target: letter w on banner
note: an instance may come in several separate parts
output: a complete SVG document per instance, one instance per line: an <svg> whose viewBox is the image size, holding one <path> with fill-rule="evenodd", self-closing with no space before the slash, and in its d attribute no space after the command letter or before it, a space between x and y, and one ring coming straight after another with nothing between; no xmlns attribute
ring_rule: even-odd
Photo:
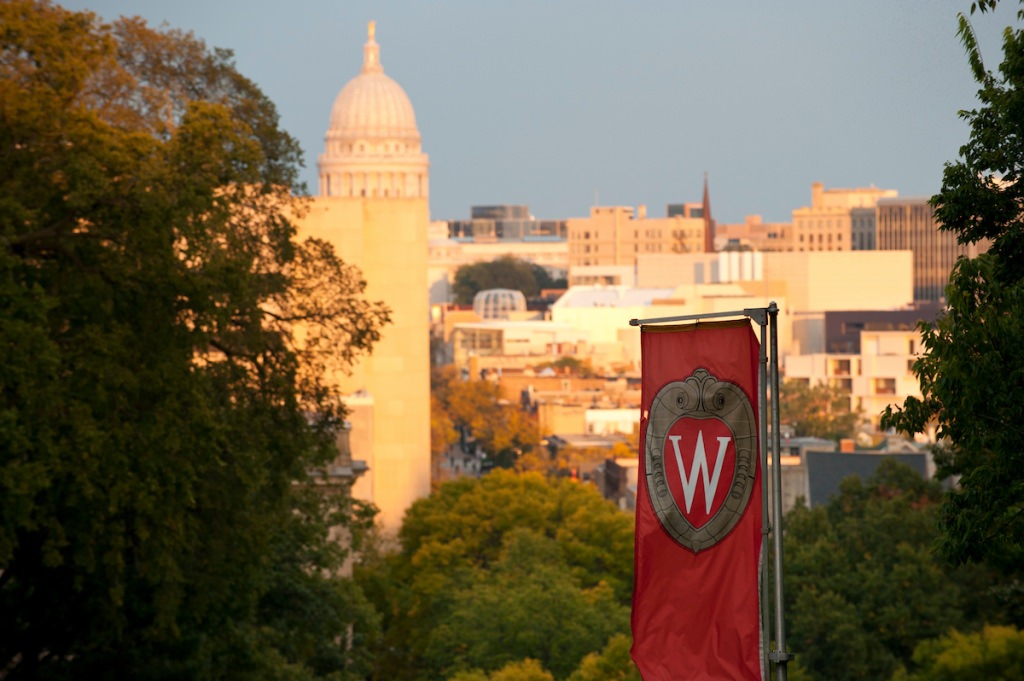
<svg viewBox="0 0 1024 681"><path fill-rule="evenodd" d="M748 319L737 321L642 327L642 406L640 436L642 450L638 480L635 537L635 577L632 614L633 656L644 681L762 680L762 653L759 580L762 538L762 498L757 404L759 344Z"/></svg>

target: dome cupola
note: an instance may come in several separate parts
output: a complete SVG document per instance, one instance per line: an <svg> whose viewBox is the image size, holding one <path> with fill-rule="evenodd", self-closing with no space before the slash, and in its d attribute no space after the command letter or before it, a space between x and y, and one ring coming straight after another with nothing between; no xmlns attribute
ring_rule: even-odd
<svg viewBox="0 0 1024 681"><path fill-rule="evenodd" d="M331 196L389 198L427 198L429 161L421 148L421 140L411 102L402 87L385 74L380 58L380 47L375 38L375 23L370 21L367 40L363 49L363 65L360 73L345 85L335 99L325 140L325 151L319 158L320 194Z"/></svg>

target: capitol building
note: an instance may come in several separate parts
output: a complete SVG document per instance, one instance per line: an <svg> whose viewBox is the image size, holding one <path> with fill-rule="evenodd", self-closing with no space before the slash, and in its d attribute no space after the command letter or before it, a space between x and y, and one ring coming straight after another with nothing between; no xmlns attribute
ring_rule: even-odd
<svg viewBox="0 0 1024 681"><path fill-rule="evenodd" d="M431 478L430 456L429 311L427 288L427 237L429 229L429 160L423 149L412 103L400 85L385 74L374 24L370 23L361 71L340 90L331 109L324 150L318 159L319 191L298 221L299 237L316 237L332 244L342 261L359 267L367 283L366 298L382 301L391 309L391 323L385 326L372 354L361 359L350 375L336 377L346 396L351 428L349 439L353 458L367 462L368 471L357 480L351 494L356 498L371 501L381 510L377 521L387 531L396 531L410 503L429 494Z"/></svg>

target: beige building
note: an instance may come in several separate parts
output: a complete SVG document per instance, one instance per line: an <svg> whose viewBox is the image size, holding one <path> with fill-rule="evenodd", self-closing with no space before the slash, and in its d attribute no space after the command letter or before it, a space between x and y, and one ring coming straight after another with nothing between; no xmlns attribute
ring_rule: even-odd
<svg viewBox="0 0 1024 681"><path fill-rule="evenodd" d="M793 251L792 223L764 223L761 215L747 215L743 223L715 223L715 251L753 250L758 251Z"/></svg>
<svg viewBox="0 0 1024 681"><path fill-rule="evenodd" d="M792 315L838 310L870 309L896 309L908 306L913 300L913 254L907 250L894 251L792 252L723 252L712 254L651 255L638 258L637 285L644 287L662 287L704 283L724 283L748 281L763 281L769 288L767 295L786 296L787 306L781 312Z"/></svg>
<svg viewBox="0 0 1024 681"><path fill-rule="evenodd" d="M580 286L570 288L550 309L552 321L590 331L588 351L593 365L619 372L638 371L640 366L640 335L638 327L629 325L630 319L644 319L738 311L747 308L765 307L774 300L782 308L786 308L786 298L776 289L774 298L763 281L743 281L728 283L706 284L686 284L674 287L659 287L639 288L616 286ZM780 324L780 347L789 347L789 328Z"/></svg>
<svg viewBox="0 0 1024 681"><path fill-rule="evenodd" d="M874 188L836 189L825 189L822 183L816 181L812 186L811 205L792 210L792 229L793 251L847 251L853 249L851 210L874 207L881 198L897 197L898 191Z"/></svg>
<svg viewBox="0 0 1024 681"><path fill-rule="evenodd" d="M456 323L452 329L453 365L475 379L480 370L513 368L520 369L556 359L562 356L574 356L585 354L590 334L587 329L541 320L489 320L485 321Z"/></svg>
<svg viewBox="0 0 1024 681"><path fill-rule="evenodd" d="M374 502L380 510L379 522L386 531L396 531L409 504L430 493L429 307L426 286L429 215L428 158L422 151L412 104L400 86L384 74L372 23L363 52L363 71L345 85L334 102L323 155L319 158L320 194L312 200L309 212L299 223L300 236L313 236L330 242L344 261L360 268L367 283L366 297L387 303L393 317L371 355L361 360L351 375L338 379L349 396L352 457L366 462L369 470L353 486L353 496Z"/></svg>
<svg viewBox="0 0 1024 681"><path fill-rule="evenodd" d="M705 221L703 217L690 217L683 213L661 218L648 218L645 205L635 208L624 206L594 206L588 218L569 218L567 222L569 267L597 265L634 265L638 255L656 253L696 253L705 251ZM698 207L702 204L684 204Z"/></svg>
<svg viewBox="0 0 1024 681"><path fill-rule="evenodd" d="M865 421L877 429L882 411L890 405L901 406L907 396L921 397L919 382L912 372L913 363L922 351L920 332L916 330L895 331L861 331L860 353L821 353L786 356L784 370L785 380L799 380L811 385L825 383L850 392L851 409L861 411Z"/></svg>

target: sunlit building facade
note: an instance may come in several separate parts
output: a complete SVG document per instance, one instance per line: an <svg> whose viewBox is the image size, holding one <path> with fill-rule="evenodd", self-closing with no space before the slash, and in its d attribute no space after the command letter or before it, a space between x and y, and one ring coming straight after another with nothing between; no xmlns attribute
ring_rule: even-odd
<svg viewBox="0 0 1024 681"><path fill-rule="evenodd" d="M876 210L876 249L881 250L911 250L914 255L914 299L919 302L939 302L945 300L945 289L954 265L960 256L973 257L987 250L989 244L987 240L977 244L966 245L958 244L955 233L941 230L927 198L887 198L879 201Z"/></svg>
<svg viewBox="0 0 1024 681"><path fill-rule="evenodd" d="M922 351L920 332L916 329L887 331L861 331L860 336L859 353L821 353L786 356L784 371L786 381L795 380L811 385L824 383L849 393L851 409L861 413L863 422L878 430L881 413L889 406L901 406L908 396L921 397L919 382L912 371L913 363Z"/></svg>
<svg viewBox="0 0 1024 681"><path fill-rule="evenodd" d="M351 375L336 377L350 408L352 458L365 460L369 469L353 486L352 496L371 501L380 509L379 522L386 531L397 530L405 510L417 499L429 495L431 476L430 458L429 313L427 290L427 237L429 226L429 161L423 151L412 105L403 89L383 72L378 44L371 24L361 72L343 87L333 105L323 153L319 158L320 191L299 223L300 236L321 238L331 243L344 261L359 267L367 283L366 297L386 303L392 315L371 355L360 360Z"/></svg>
<svg viewBox="0 0 1024 681"><path fill-rule="evenodd" d="M872 208L883 198L896 197L899 193L895 190L878 189L874 187L849 189L825 189L821 182L814 182L811 189L811 205L792 210L792 225L793 251L844 251L853 250L851 211L855 209Z"/></svg>
<svg viewBox="0 0 1024 681"><path fill-rule="evenodd" d="M586 266L609 266L634 265L638 255L656 253L696 253L705 251L705 222L703 214L695 215L685 212L675 212L670 216L658 218L647 217L646 206L594 206L588 218L570 218L567 222L569 267ZM682 204L699 208L701 204Z"/></svg>

